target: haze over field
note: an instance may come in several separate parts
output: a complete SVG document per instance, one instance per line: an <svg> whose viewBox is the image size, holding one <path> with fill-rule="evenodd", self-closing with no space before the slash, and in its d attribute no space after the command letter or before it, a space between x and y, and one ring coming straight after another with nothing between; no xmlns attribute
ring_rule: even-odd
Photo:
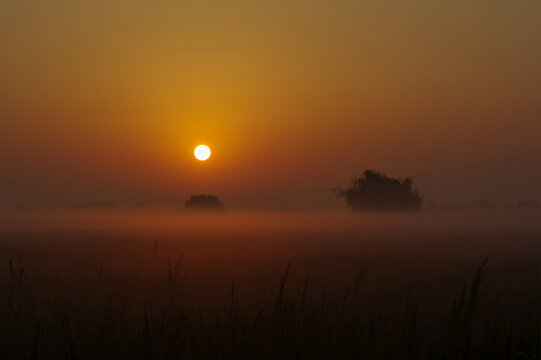
<svg viewBox="0 0 541 360"><path fill-rule="evenodd" d="M538 209L510 210L497 210L430 211L418 213L382 212L365 212L361 214L348 214L340 211L334 212L230 212L226 214L189 214L169 209L135 210L118 209L114 210L0 210L0 231L26 232L31 231L126 231L130 232L145 231L164 231L181 234L197 234L201 236L256 234L261 233L286 234L290 232L317 233L321 231L334 232L347 232L352 231L359 234L359 241L364 241L368 233L377 235L398 234L404 231L412 233L455 233L482 232L502 235L502 231L510 235L523 232L532 235L539 235L541 226L539 220L541 213Z"/></svg>

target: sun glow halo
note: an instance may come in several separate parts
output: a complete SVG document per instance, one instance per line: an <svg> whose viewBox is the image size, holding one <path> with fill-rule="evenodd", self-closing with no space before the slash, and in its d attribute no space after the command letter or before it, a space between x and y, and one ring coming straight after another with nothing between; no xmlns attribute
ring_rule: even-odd
<svg viewBox="0 0 541 360"><path fill-rule="evenodd" d="M196 147L194 151L194 155L198 160L203 161L207 160L210 156L211 155L211 151L209 147L205 145L200 145Z"/></svg>

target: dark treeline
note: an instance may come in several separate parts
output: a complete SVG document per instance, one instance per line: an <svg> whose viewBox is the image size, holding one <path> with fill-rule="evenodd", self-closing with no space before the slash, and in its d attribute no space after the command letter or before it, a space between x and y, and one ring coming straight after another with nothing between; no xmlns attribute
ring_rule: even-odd
<svg viewBox="0 0 541 360"><path fill-rule="evenodd" d="M527 200L512 202L501 204L497 202L486 199L476 200L469 202L462 202L454 204L451 204L444 202L439 203L431 200L425 203L425 208L432 210L464 210L468 209L479 210L502 209L539 209L540 205L538 201L534 200Z"/></svg>

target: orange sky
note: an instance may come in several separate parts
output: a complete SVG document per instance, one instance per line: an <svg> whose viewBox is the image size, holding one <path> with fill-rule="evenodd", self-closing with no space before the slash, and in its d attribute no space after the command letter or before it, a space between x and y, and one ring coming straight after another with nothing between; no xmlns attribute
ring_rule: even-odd
<svg viewBox="0 0 541 360"><path fill-rule="evenodd" d="M107 200L128 204L137 201L163 205L181 203L192 193L215 192L229 208L261 208L324 209L344 206L334 199L330 189L368 167L396 176L413 176L425 198L451 202L487 198L499 201L540 198L541 170L541 91L538 1L494 1L483 3L464 1L369 2L357 1L241 1L233 2L203 1L183 2L99 1L1 2L0 7L0 207L27 206L63 206L79 202ZM214 152L210 160L202 164L193 158L192 150L199 143L207 143Z"/></svg>

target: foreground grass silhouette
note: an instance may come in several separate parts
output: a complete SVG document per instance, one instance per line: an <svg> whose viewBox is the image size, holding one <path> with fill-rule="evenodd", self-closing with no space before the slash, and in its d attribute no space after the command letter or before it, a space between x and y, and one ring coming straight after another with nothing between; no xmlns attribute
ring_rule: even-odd
<svg viewBox="0 0 541 360"><path fill-rule="evenodd" d="M466 235L434 233L421 241L422 234L376 234L360 242L356 232L295 232L278 234L258 233L240 235L188 236L176 233L102 233L67 232L35 234L1 234L2 273L3 279L0 291L0 358L95 358L290 359L476 359L539 358L539 305L538 260L528 249L534 249L536 238L529 234L518 234L514 237L516 253L509 252L508 234L486 234ZM491 258L485 257L490 247Z"/></svg>

